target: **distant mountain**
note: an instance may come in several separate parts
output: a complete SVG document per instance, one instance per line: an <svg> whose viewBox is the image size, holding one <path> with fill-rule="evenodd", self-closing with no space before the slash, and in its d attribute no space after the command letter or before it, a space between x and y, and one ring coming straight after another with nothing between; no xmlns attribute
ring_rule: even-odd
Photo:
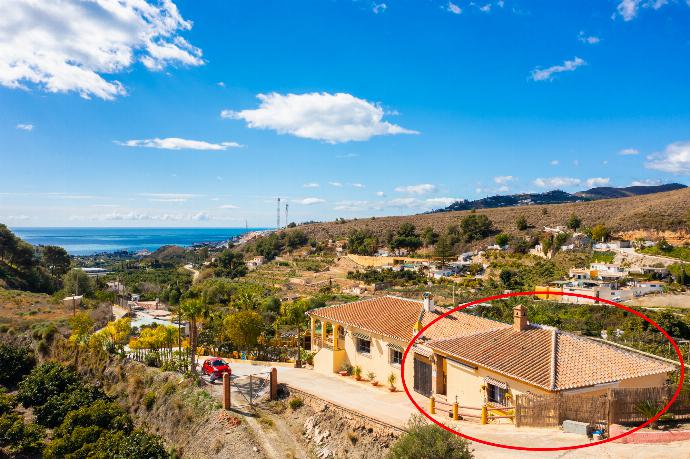
<svg viewBox="0 0 690 459"><path fill-rule="evenodd" d="M628 197L676 190L686 188L686 185L674 183L655 186L633 186L621 188L609 187L596 187L588 190L575 193L575 195L593 200L600 199L606 199Z"/></svg>
<svg viewBox="0 0 690 459"><path fill-rule="evenodd" d="M552 204L587 201L591 199L574 195L561 190L554 190L542 193L528 193L509 195L500 195L492 196L471 201L467 200L457 201L442 209L436 210L432 212L442 212L481 209L547 204Z"/></svg>
<svg viewBox="0 0 690 459"><path fill-rule="evenodd" d="M509 195L497 195L470 201L466 200L457 201L444 208L432 211L433 212L442 212L509 207L532 205L556 204L628 197L671 191L686 188L685 184L673 183L656 186L634 186L621 188L609 187L598 187L572 194L561 190L555 190L542 193L528 193Z"/></svg>

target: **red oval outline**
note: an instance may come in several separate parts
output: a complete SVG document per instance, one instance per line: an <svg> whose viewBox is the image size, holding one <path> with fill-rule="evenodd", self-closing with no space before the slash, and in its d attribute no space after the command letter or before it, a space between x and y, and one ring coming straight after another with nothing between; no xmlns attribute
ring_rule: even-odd
<svg viewBox="0 0 690 459"><path fill-rule="evenodd" d="M412 403L424 416L443 429L468 440L491 446L512 450L529 451L560 451L571 450L589 447L611 442L632 434L660 418L671 406L675 402L681 391L685 376L685 366L681 350L677 344L669 334L655 322L644 315L624 305L606 299L594 297L588 295L566 292L536 291L529 292L514 292L482 298L456 307L443 314L426 325L414 336L404 352L401 364L401 379L405 393ZM589 299L615 306L640 317L650 323L662 333L670 342L679 358L680 368L680 377L677 389L669 401L656 415L637 427L616 436L595 442L559 447L543 447L535 448L497 443L463 434L437 421L421 408L413 398L407 386L404 373L406 359L411 348L417 339L432 325L443 318L455 312L479 303L511 297L541 295L563 295Z"/></svg>

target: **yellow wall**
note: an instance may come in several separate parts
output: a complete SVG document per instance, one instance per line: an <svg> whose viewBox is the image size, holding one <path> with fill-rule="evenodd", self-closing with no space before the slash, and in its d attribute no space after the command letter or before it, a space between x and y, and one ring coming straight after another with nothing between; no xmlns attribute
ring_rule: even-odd
<svg viewBox="0 0 690 459"><path fill-rule="evenodd" d="M485 402L485 394L480 387L484 385L484 377L488 376L499 381L507 383L508 387L508 392L513 396L530 392L534 394L546 394L546 391L506 377L481 367L475 370L459 365L449 358L447 364L447 400L454 403L456 395L460 406L481 407Z"/></svg>
<svg viewBox="0 0 690 459"><path fill-rule="evenodd" d="M419 263L432 261L428 259L403 257L383 257L367 256L348 254L347 258L359 265L365 267L378 267L385 266L408 263Z"/></svg>
<svg viewBox="0 0 690 459"><path fill-rule="evenodd" d="M404 349L407 345L406 343L381 336L350 327L349 331L346 336L344 346L348 361L352 366L359 365L362 369L362 377L367 379L367 374L370 370L376 374L375 378L382 385L388 385L387 381L390 374L394 373L396 377L395 387L402 391L401 368L390 364L389 349L386 344L391 343L399 346ZM356 351L356 338L352 332L362 333L371 337L371 353L367 356ZM412 330L410 330L410 337L412 337ZM407 385L411 385L410 379Z"/></svg>
<svg viewBox="0 0 690 459"><path fill-rule="evenodd" d="M347 357L344 350L333 351L333 350L326 348L321 348L314 356L314 369L318 372L328 374L337 373L342 367L343 363L347 361Z"/></svg>

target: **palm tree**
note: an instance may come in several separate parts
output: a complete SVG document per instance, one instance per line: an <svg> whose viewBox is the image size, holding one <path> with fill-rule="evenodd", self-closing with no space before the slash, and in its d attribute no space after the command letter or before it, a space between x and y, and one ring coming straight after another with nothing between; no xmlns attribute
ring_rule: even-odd
<svg viewBox="0 0 690 459"><path fill-rule="evenodd" d="M190 327L189 346L190 344L190 363L192 372L196 372L196 351L198 335L197 327L198 321L207 315L209 308L205 303L198 299L187 299L180 304L180 310L183 317L189 321Z"/></svg>

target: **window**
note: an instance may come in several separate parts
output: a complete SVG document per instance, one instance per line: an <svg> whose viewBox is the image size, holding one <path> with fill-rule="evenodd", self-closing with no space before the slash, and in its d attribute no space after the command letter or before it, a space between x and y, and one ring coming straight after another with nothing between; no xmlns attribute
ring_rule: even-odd
<svg viewBox="0 0 690 459"><path fill-rule="evenodd" d="M369 339L357 338L357 352L359 353L370 354L371 342Z"/></svg>
<svg viewBox="0 0 690 459"><path fill-rule="evenodd" d="M487 400L492 403L500 404L501 405L505 405L505 396L508 390L490 383L487 383Z"/></svg>
<svg viewBox="0 0 690 459"><path fill-rule="evenodd" d="M394 349L390 349L390 361L391 365L398 366L402 365L402 360L403 354L402 352Z"/></svg>

